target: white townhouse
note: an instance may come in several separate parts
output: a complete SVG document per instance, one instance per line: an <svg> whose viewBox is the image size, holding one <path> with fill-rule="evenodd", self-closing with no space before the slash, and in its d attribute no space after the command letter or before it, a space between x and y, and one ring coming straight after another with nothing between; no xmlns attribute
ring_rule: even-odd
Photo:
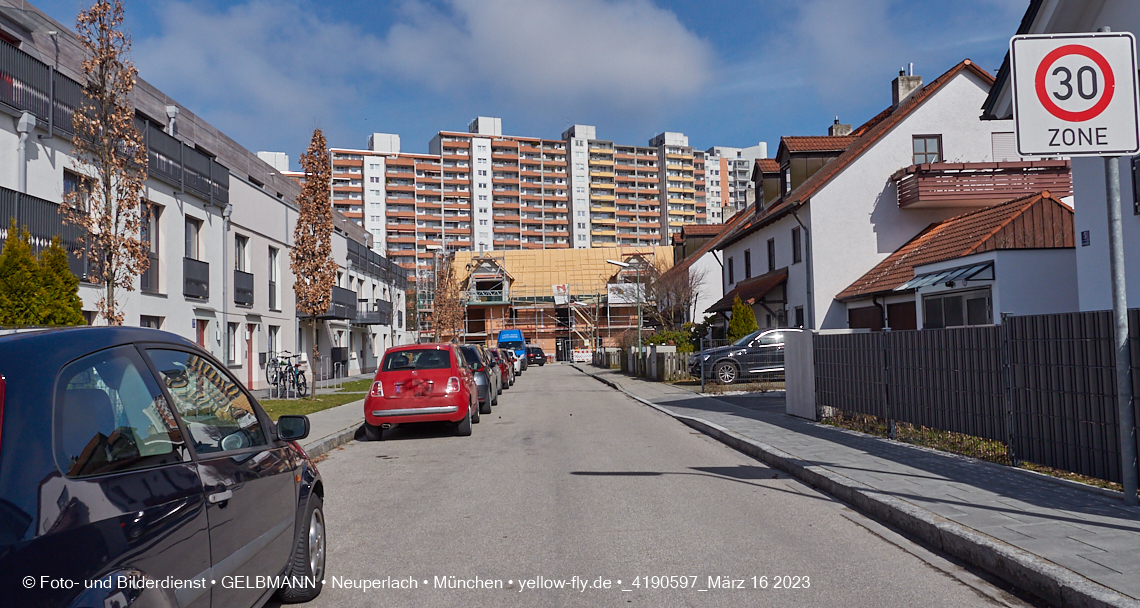
<svg viewBox="0 0 1140 608"><path fill-rule="evenodd" d="M796 326L817 329L848 328L851 323L846 303L835 300L837 295L931 224L1034 191L1039 184L1061 182L1065 179L1037 181L1023 177L1044 172L1047 177L1067 176L1067 167L1026 168L1008 149L1012 140L1012 121L980 121L979 114L994 78L967 59L923 87L921 77L902 73L892 83L892 104L856 130L841 124L832 125L827 136L783 137L770 175L757 162L757 202L730 223L712 245L722 256L725 296L708 310L726 313L737 295L752 305L760 327ZM914 294L898 297L899 325L884 324L901 329L914 328ZM1016 185L995 199L992 180ZM941 190L922 180L954 184L949 196L938 196ZM985 185L979 195L970 185L981 179ZM889 295L881 305L896 304Z"/></svg>
<svg viewBox="0 0 1140 608"><path fill-rule="evenodd" d="M1074 222L1077 235L1076 268L1079 310L1084 311L1106 310L1112 308L1108 253L1108 232L1106 182L1104 161L1098 157L1073 157L1072 164ZM1016 34L1041 34L1093 32L1107 26L1113 32L1129 32L1140 38L1140 5L1134 0L1031 0ZM1140 307L1140 156L1120 158L1119 164L1123 241L1125 258L1127 305L1131 308ZM1012 84L1008 54L984 107L983 119L1003 121L1012 118Z"/></svg>
<svg viewBox="0 0 1140 608"><path fill-rule="evenodd" d="M298 327L288 255L297 214L295 200L300 186L140 78L131 97L148 155L148 175L143 195L152 213L146 218L143 235L150 243L150 267L138 280L134 291L118 293L127 324L154 327L182 335L209 350L251 388L265 385L264 362L270 352L295 350ZM65 192L78 186L86 170L75 161L72 149L71 113L81 99L81 49L72 32L28 4L0 0L0 111L8 116L0 120L0 214L18 217L41 245L58 233L73 246L78 235L74 227L62 225L57 210ZM72 268L81 278L80 294L88 321L99 324L94 311L103 289L86 281L86 261L80 255L72 260Z"/></svg>

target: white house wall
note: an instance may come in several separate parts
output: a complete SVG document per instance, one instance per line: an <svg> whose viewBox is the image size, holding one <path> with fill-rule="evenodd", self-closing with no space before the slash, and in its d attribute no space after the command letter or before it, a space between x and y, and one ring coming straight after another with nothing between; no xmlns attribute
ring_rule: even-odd
<svg viewBox="0 0 1140 608"><path fill-rule="evenodd" d="M992 160L992 133L1012 130L1011 121L981 121L978 117L989 86L971 72L963 70L834 178L811 199L814 291L816 325L823 329L846 328L848 322L845 305L834 300L836 295L932 223L962 214L965 209L899 209L897 202L897 187L889 176L899 169L913 164L912 135L938 134L942 136L944 158L948 162L983 162ZM777 251L785 249L777 242Z"/></svg>

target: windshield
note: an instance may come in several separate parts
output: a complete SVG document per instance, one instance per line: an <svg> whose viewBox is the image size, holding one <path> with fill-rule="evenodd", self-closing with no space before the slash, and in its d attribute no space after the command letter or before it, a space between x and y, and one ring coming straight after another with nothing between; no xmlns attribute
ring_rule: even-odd
<svg viewBox="0 0 1140 608"><path fill-rule="evenodd" d="M430 349L399 351L385 355L382 366L383 371L438 369L447 369L451 367L451 359L449 351Z"/></svg>
<svg viewBox="0 0 1140 608"><path fill-rule="evenodd" d="M518 350L524 348L524 343L521 341L502 341L498 342L499 349L505 349Z"/></svg>
<svg viewBox="0 0 1140 608"><path fill-rule="evenodd" d="M762 330L758 330L743 337L732 343L732 346L743 346L748 344L760 334Z"/></svg>
<svg viewBox="0 0 1140 608"><path fill-rule="evenodd" d="M460 350L464 356L469 365L475 368L477 368L481 366L480 358L478 353L474 348L468 347L461 347Z"/></svg>

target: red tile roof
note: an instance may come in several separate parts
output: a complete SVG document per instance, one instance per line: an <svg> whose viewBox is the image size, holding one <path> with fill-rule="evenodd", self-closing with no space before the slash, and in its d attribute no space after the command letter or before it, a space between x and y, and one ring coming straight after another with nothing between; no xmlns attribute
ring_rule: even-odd
<svg viewBox="0 0 1140 608"><path fill-rule="evenodd" d="M757 216L755 212L755 204L741 211L737 216L747 216L750 221L734 223L733 228L728 230L712 241L712 247L719 249L784 216L805 203L831 180L889 132L924 102L958 74L967 70L982 78L987 85L993 85L993 76L967 58L910 96L896 108L889 107L853 132L854 142L840 155L826 164L793 191L777 200Z"/></svg>
<svg viewBox="0 0 1140 608"><path fill-rule="evenodd" d="M789 152L818 152L841 151L845 150L859 138L855 136L783 136L781 140L781 145L787 148Z"/></svg>
<svg viewBox="0 0 1140 608"><path fill-rule="evenodd" d="M993 250L1067 248L1075 247L1073 211L1046 191L961 215L930 226L837 295L836 300L842 301L888 292L915 277L914 267Z"/></svg>
<svg viewBox="0 0 1140 608"><path fill-rule="evenodd" d="M755 163L755 167L764 173L779 173L780 167L776 159L774 158L766 158L764 159L756 159Z"/></svg>
<svg viewBox="0 0 1140 608"><path fill-rule="evenodd" d="M739 296L744 303L750 305L761 299L770 291L787 280L788 272L786 267L747 280L739 283L716 303L709 307L705 312L716 312L731 311L736 297Z"/></svg>
<svg viewBox="0 0 1140 608"><path fill-rule="evenodd" d="M687 224L682 227L682 234L686 236L715 236L724 230L725 224Z"/></svg>

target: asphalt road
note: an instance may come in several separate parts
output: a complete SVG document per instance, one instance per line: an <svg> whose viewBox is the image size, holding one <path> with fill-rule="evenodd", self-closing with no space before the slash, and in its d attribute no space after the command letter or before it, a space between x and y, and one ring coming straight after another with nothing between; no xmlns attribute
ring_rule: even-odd
<svg viewBox="0 0 1140 608"><path fill-rule="evenodd" d="M389 432L384 442L353 442L318 464L327 485L328 569L323 595L307 606L527 606L823 606L920 606L926 608L1025 604L973 574L857 514L849 508L589 378L565 364L529 368L468 437L453 437L445 427L403 427ZM387 585L415 583L416 589L361 589L346 585ZM452 580L498 588L439 588ZM609 584L610 588L571 589L575 575L590 586Z"/></svg>

